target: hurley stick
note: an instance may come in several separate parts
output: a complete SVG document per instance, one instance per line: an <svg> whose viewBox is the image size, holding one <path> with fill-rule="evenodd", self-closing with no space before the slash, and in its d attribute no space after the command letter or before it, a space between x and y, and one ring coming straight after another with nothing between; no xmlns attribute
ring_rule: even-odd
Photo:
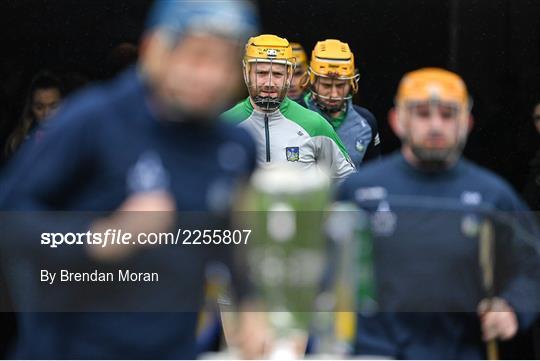
<svg viewBox="0 0 540 361"><path fill-rule="evenodd" d="M494 233L493 226L490 220L486 219L483 223L480 230L479 247L479 260L482 273L483 285L487 293L489 303L488 306L491 307L491 302L494 296L494 270L495 254ZM494 339L487 342L487 355L489 360L498 360L499 358L498 346L497 341Z"/></svg>

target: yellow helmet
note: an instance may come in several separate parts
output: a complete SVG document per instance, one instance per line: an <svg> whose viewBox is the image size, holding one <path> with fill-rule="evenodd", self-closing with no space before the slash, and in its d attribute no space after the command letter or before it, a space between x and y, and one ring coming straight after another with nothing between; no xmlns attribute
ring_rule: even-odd
<svg viewBox="0 0 540 361"><path fill-rule="evenodd" d="M432 100L434 99L439 101L457 103L465 109L470 107L470 101L466 85L460 76L450 71L438 68L424 68L407 73L400 82L395 101L398 106L406 102L416 102Z"/></svg>
<svg viewBox="0 0 540 361"><path fill-rule="evenodd" d="M311 84L314 84L317 76L322 77L327 77L350 80L352 92L356 93L358 89L358 81L359 75L356 71L354 61L354 55L350 49L348 44L335 39L328 39L323 41L318 42L313 50L309 68Z"/></svg>
<svg viewBox="0 0 540 361"><path fill-rule="evenodd" d="M411 150L416 157L427 165L430 164L437 167L459 157L465 145L471 124L469 115L472 105L465 83L460 76L450 71L439 68L423 68L405 74L399 84L395 100L395 104L398 111L398 121L396 130L403 142L408 143ZM405 129L406 125L401 114L408 112L424 117L437 111L444 118L450 117L457 120L456 142L444 148L436 149L412 143L411 136Z"/></svg>
<svg viewBox="0 0 540 361"><path fill-rule="evenodd" d="M296 61L296 65L297 67L301 65L306 66L307 68L308 64L307 59L307 55L304 49L301 44L295 42L291 42L290 44L292 48L292 54Z"/></svg>
<svg viewBox="0 0 540 361"><path fill-rule="evenodd" d="M292 48L287 39L273 35L265 34L254 37L251 37L245 47L245 52L244 61L249 62L257 60L260 61L271 61L279 63L286 63L292 65L295 63Z"/></svg>
<svg viewBox="0 0 540 361"><path fill-rule="evenodd" d="M250 95L253 100L262 110L269 111L277 109L285 97L289 88L295 66L295 57L294 59L292 48L287 39L279 37L275 35L264 34L249 39L245 49L245 54L243 59L244 77ZM260 95L260 86L257 82L253 83L250 77L252 67L256 66L260 63L270 63L271 68L273 64L286 65L286 76L283 77L283 83L276 91L278 95L275 97L266 96L264 97ZM259 75L255 74L256 78Z"/></svg>

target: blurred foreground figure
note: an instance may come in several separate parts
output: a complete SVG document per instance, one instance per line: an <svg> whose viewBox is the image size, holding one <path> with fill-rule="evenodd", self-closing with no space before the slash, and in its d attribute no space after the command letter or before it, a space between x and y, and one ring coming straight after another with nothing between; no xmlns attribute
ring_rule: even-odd
<svg viewBox="0 0 540 361"><path fill-rule="evenodd" d="M390 121L393 129L402 141L402 150L362 169L344 182L339 193L340 200L354 202L369 213L374 240L373 249L377 307L360 313L358 318L356 352L363 355L379 355L402 359L480 359L486 357L486 345L489 358L497 358L497 340L508 340L531 325L538 309L539 292L537 240L534 225L525 205L505 182L495 175L461 158L462 151L472 124L470 100L464 82L458 75L442 69L426 68L406 74L400 83Z"/></svg>
<svg viewBox="0 0 540 361"><path fill-rule="evenodd" d="M175 231L175 213L187 228L186 217L202 212L197 229L213 229L208 214L228 215L232 205L233 194L240 181L248 177L255 165L255 145L244 130L217 121L217 117L232 101L242 77L238 67L242 45L257 28L255 9L245 1L176 1L156 1L141 43L141 55L135 68L130 69L108 84L84 90L66 102L39 143L24 147L3 174L0 198L1 209L27 216L25 228L28 232L52 232L69 229L73 232L120 230L133 233ZM195 358L195 339L197 316L202 301L205 269L211 247L183 246L144 247L136 243L106 246L60 247L47 253L39 243L39 235L29 241L23 237L14 240L3 233L2 253L22 255L8 264L18 310L19 334L13 357L27 359L172 359ZM54 269L111 271L129 264L133 272L161 271L157 285L135 283L131 286L86 284L74 282L48 287L40 283L40 269ZM100 212L100 218L90 218L88 224L60 224L61 218L30 215L35 211L67 211L61 214L73 217L81 211ZM248 357L256 356L259 343L252 338L249 347ZM222 247L219 253L225 260L231 258L232 248ZM247 288L239 288L234 295L241 301L246 299ZM253 337L256 332L243 332ZM106 312L85 312L98 309ZM135 214L141 215L134 223Z"/></svg>

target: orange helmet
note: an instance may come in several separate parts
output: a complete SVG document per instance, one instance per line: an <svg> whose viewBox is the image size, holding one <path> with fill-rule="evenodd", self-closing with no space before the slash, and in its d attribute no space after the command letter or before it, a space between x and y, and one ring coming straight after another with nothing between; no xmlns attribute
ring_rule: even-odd
<svg viewBox="0 0 540 361"><path fill-rule="evenodd" d="M309 80L311 88L311 92L318 107L323 111L327 113L331 113L343 109L346 103L358 90L358 83L359 75L355 67L354 56L348 44L335 39L329 39L318 42L312 52L309 70ZM350 88L347 94L343 94L338 97L333 98L320 92L318 86L320 78L327 78L332 79L333 84L336 80L349 82ZM337 105L328 105L329 101L338 101Z"/></svg>
<svg viewBox="0 0 540 361"><path fill-rule="evenodd" d="M455 103L465 108L470 108L470 101L467 89L465 84L461 77L450 71L438 68L424 68L407 73L400 82L395 100L396 104L399 105L409 102L417 102L433 100Z"/></svg>
<svg viewBox="0 0 540 361"><path fill-rule="evenodd" d="M318 42L313 50L309 69L310 75L310 82L314 85L316 77L334 77L338 79L345 79L350 81L352 92L356 93L358 89L358 81L359 75L355 68L354 55L350 49L348 44L335 39L329 39Z"/></svg>

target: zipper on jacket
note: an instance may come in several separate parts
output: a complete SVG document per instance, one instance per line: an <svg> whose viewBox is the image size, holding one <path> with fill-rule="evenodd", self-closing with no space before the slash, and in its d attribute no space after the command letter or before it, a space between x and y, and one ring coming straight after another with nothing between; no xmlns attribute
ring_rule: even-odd
<svg viewBox="0 0 540 361"><path fill-rule="evenodd" d="M268 116L266 113L264 118L265 122L265 131L266 151L266 162L270 162L271 161L270 152L270 136L269 131Z"/></svg>

